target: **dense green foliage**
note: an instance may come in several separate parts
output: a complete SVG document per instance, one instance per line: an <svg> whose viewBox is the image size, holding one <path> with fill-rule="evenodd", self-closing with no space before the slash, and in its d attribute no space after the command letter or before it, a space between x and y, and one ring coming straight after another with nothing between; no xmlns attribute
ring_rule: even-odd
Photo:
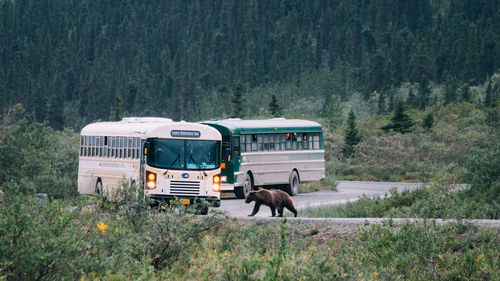
<svg viewBox="0 0 500 281"><path fill-rule="evenodd" d="M444 83L450 88L450 101L474 98L468 87L480 84L500 68L500 2L487 0L417 1L270 1L259 0L245 1L136 1L96 0L76 1L2 0L0 7L0 112L5 113L13 104L20 103L40 122L46 120L56 130L64 127L79 128L92 121L113 119L119 111L123 116L138 115L166 116L174 119L197 120L231 115L230 99L233 83L241 82L245 96L252 95L251 88L282 83L295 83L298 87L309 75L328 77L322 84L326 87L306 93L312 100L326 101L333 93L344 100L359 92L367 99L375 90L382 100L388 100L391 88L397 88L406 82L415 83L416 106L424 108L432 97L429 85ZM272 95L257 95L258 104L266 108ZM299 101L290 93L276 93L280 101L285 95L292 104ZM123 105L115 101L118 93L123 100ZM290 109L286 112L307 113ZM454 89L461 89L459 97Z"/></svg>
<svg viewBox="0 0 500 281"><path fill-rule="evenodd" d="M99 198L81 198L72 201L60 200L44 203L36 198L6 196L0 199L0 206L4 211L0 217L0 280L359 280L363 279L426 280L492 280L500 272L498 230L458 224L437 227L429 223L423 226L409 223L393 228L390 222L354 230L350 233L330 231L319 225L303 226L282 220L281 224L269 223L247 223L222 217L214 213L201 217L192 216L187 208L151 209L143 200L136 200L129 192L124 201L111 204Z"/></svg>
<svg viewBox="0 0 500 281"><path fill-rule="evenodd" d="M28 116L17 120L14 113L10 115L6 115L0 129L2 136L0 140L0 189L7 193L23 194L46 193L55 198L70 197L77 194L77 185L78 134L71 130L55 131L45 123L36 123ZM13 107L22 112L22 107Z"/></svg>

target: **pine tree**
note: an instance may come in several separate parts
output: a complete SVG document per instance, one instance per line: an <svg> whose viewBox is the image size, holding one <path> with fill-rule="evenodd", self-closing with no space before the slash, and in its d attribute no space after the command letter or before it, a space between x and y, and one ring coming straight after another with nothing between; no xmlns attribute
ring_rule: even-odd
<svg viewBox="0 0 500 281"><path fill-rule="evenodd" d="M275 95L272 95L272 99L269 105L269 110L271 113L273 117L279 117L282 113L281 114L281 109L277 101L277 99Z"/></svg>
<svg viewBox="0 0 500 281"><path fill-rule="evenodd" d="M430 131L431 129L434 125L434 115L432 113L428 113L424 118L423 121L422 126L426 131Z"/></svg>
<svg viewBox="0 0 500 281"><path fill-rule="evenodd" d="M244 111L243 106L244 102L243 93L242 94L243 88L241 84L242 83L236 83L233 90L234 93L231 100L233 109L231 117L234 118L244 118Z"/></svg>
<svg viewBox="0 0 500 281"><path fill-rule="evenodd" d="M356 118L354 113L352 109L351 110L348 116L347 123L347 127L345 131L344 141L344 145L342 149L342 154L347 158L353 157L355 150L354 146L358 144L361 140L356 124Z"/></svg>
<svg viewBox="0 0 500 281"><path fill-rule="evenodd" d="M387 132L391 130L402 134L411 132L413 131L414 121L405 113L404 104L402 101L398 101L395 110L391 119L390 123L380 128L383 130Z"/></svg>

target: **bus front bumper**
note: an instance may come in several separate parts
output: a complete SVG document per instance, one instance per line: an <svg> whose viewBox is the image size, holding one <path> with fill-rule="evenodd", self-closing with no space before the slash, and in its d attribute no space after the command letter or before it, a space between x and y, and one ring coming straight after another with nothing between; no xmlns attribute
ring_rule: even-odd
<svg viewBox="0 0 500 281"><path fill-rule="evenodd" d="M166 195L153 194L148 196L155 201L161 203L170 203L170 201L178 200L181 204L191 205L194 204L198 204L202 202L202 201L206 201L212 207L220 207L220 198L216 197L202 197L188 196L184 196L178 197L180 196Z"/></svg>

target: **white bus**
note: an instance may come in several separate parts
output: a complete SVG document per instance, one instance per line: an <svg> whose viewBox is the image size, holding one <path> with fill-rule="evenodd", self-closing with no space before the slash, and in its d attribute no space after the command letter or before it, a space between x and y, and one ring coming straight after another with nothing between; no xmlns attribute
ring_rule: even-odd
<svg viewBox="0 0 500 281"><path fill-rule="evenodd" d="M323 137L322 127L319 123L307 120L276 118L265 120L251 120L231 119L204 121L203 123L215 128L222 134L222 168L221 177L222 181L221 192L234 192L238 198L246 198L249 192L259 186L283 188L286 192L293 196L299 192L299 186L301 182L309 182L323 180L325 173L325 167Z"/></svg>
<svg viewBox="0 0 500 281"><path fill-rule="evenodd" d="M126 118L118 122L100 122L87 125L81 130L78 177L78 190L79 194L110 193L119 185L123 178L129 179L143 185L146 196L159 201L179 200L183 204L190 204L199 203L202 199L208 201L211 205L216 207L220 206L220 160L221 136L219 132L211 127L195 123L177 122L164 118Z"/></svg>

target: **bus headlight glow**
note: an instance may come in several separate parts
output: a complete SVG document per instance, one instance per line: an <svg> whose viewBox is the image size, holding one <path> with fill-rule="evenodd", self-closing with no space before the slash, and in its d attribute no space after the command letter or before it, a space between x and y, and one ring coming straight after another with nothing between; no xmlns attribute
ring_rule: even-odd
<svg viewBox="0 0 500 281"><path fill-rule="evenodd" d="M220 192L220 185L221 179L220 175L216 175L213 177L213 181L212 190L216 192Z"/></svg>
<svg viewBox="0 0 500 281"><path fill-rule="evenodd" d="M147 189L152 190L156 188L156 174L148 171L146 175L146 187Z"/></svg>

